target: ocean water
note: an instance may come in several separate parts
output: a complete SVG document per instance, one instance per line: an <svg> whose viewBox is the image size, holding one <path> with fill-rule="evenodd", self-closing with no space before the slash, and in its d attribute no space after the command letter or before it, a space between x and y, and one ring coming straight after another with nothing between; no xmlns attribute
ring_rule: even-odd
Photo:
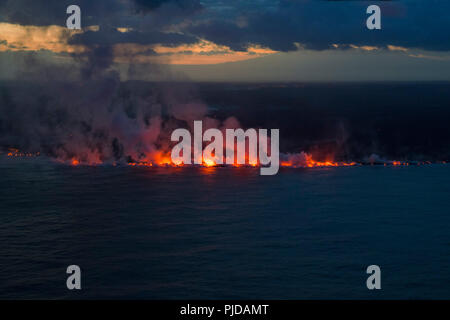
<svg viewBox="0 0 450 320"><path fill-rule="evenodd" d="M387 299L450 298L450 165L395 167L376 166L302 169L282 168L276 176L261 176L256 168L147 168L100 166L96 167L73 167L55 163L42 158L14 159L0 157L0 299L91 299L95 298L134 299ZM66 267L73 263L82 268L82 291L69 291L66 287ZM380 265L382 290L369 291L366 287L366 267L373 264Z"/></svg>

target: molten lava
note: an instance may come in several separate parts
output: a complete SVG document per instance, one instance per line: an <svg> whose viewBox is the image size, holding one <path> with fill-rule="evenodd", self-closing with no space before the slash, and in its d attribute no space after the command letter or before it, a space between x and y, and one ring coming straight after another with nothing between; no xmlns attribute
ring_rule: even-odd
<svg viewBox="0 0 450 320"><path fill-rule="evenodd" d="M301 167L305 167L309 168L316 167L331 167L350 166L354 166L358 164L355 162L337 162L333 160L319 161L313 159L312 155L302 152L298 154L288 154L283 157L285 158L281 160L280 165L283 167L295 167L293 168Z"/></svg>
<svg viewBox="0 0 450 320"><path fill-rule="evenodd" d="M280 154L280 167L303 168L328 167L340 167L364 165L403 166L416 165L414 166L429 165L434 162L428 161L400 161L396 160L390 161L386 160L355 162L349 162L329 160L321 161L313 159L311 154L304 152L293 154ZM170 153L161 151L156 151L138 160L132 160L125 163L130 166L149 167L172 167L199 166L207 168L212 168L225 165L218 165L213 158L207 158L203 157L201 165L192 165L181 163L174 163L171 159ZM67 159L61 159L57 158L56 161L74 166L84 165L91 166L106 164L98 156L94 155L89 157L74 157ZM8 148L5 153L7 157L21 158L22 157L34 157L41 156L39 152L34 153L21 151L15 148ZM234 163L231 167L260 167L260 163L255 159L250 159L246 154L246 165ZM109 164L116 165L121 162L106 162ZM447 164L447 161L440 161L439 164Z"/></svg>
<svg viewBox="0 0 450 320"><path fill-rule="evenodd" d="M324 161L317 161L313 159L312 155L303 152L299 154L282 154L282 161L280 158L280 166L285 167L294 167L292 168L305 167L309 168L318 167L331 167L354 166L359 164L356 162L338 162L330 160ZM156 156L154 155L145 160L128 162L128 165L133 166L150 166L167 167L190 166L182 163L174 163L169 156L159 152ZM246 155L246 163L245 165L234 163L232 167L259 167L260 163L254 159L249 160L248 155ZM218 165L213 158L207 158L203 157L201 165L195 165L198 166L209 167L224 166L222 165Z"/></svg>
<svg viewBox="0 0 450 320"><path fill-rule="evenodd" d="M40 154L39 152L35 153L26 152L22 152L18 149L14 148L8 148L8 151L7 156L10 157L32 157L39 156Z"/></svg>

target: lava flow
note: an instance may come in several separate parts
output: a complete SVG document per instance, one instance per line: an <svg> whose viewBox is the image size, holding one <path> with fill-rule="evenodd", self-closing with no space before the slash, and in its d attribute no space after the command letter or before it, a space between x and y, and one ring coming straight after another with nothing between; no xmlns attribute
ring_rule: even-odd
<svg viewBox="0 0 450 320"><path fill-rule="evenodd" d="M238 164L234 163L233 165L217 164L214 159L202 157L202 164L197 165L180 163L174 163L171 158L170 153L161 151L157 151L139 160L120 161L118 162L102 161L98 158L93 161L87 161L77 157L73 157L67 160L57 159L55 161L73 166L85 165L86 166L106 165L108 164L113 165L124 164L129 166L144 167L187 167L191 166L210 167L259 167L262 165L255 159L250 160L246 154L246 164ZM344 161L326 160L323 161L315 160L311 154L304 152L298 153L281 153L279 167L296 168L314 168L360 166L374 165L377 166L414 166L429 165L434 163L447 164L446 161L433 162L429 161L405 161L372 159L372 156L362 161L354 161L348 162ZM35 153L21 151L15 148L9 148L4 152L7 157L14 158L37 157L41 155L40 151Z"/></svg>
<svg viewBox="0 0 450 320"><path fill-rule="evenodd" d="M355 162L337 162L332 160L322 161L317 161L313 159L312 155L303 152L296 154L291 154L281 155L286 158L279 163L283 167L305 167L309 168L316 167L331 167L350 166L354 166L358 164Z"/></svg>
<svg viewBox="0 0 450 320"><path fill-rule="evenodd" d="M338 167L363 166L412 166L429 165L435 163L444 164L448 163L445 161L436 162L426 161L400 161L380 160L375 162L366 160L362 161L350 161L352 162L330 160L320 161L313 159L313 156L305 152L294 154L280 154L280 167L293 168L315 168ZM202 158L202 164L193 165L195 164L174 163L171 159L169 155L165 155L161 154L157 157L152 157L152 160L135 161L131 161L124 163L129 166L144 167L188 167L192 166L203 167L259 167L262 165L258 162L246 162L246 164L236 164L230 165L222 164L218 164L212 159ZM102 163L87 163L74 158L68 162L63 162L74 166L83 165L98 165ZM119 163L113 162L113 166Z"/></svg>
<svg viewBox="0 0 450 320"><path fill-rule="evenodd" d="M39 152L35 153L26 152L22 152L18 149L14 148L8 148L7 156L10 157L32 157L39 156L40 154Z"/></svg>

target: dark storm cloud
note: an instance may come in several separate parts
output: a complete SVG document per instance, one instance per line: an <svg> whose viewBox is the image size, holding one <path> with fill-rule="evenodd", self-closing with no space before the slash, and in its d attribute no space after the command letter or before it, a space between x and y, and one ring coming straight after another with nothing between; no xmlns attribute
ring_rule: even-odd
<svg viewBox="0 0 450 320"><path fill-rule="evenodd" d="M174 11L182 11L188 14L201 9L201 3L197 0L75 0L0 0L0 21L14 23L18 23L24 25L64 25L67 17L66 12L66 8L70 5L75 4L80 7L83 15L83 24L108 24L125 20L130 21L130 17L134 14L141 13L147 14L164 6L172 6Z"/></svg>
<svg viewBox="0 0 450 320"><path fill-rule="evenodd" d="M82 11L84 24L90 23L97 24L99 19L109 19L117 13L126 9L126 2L115 0L97 0L93 1L85 0L49 0L45 1L41 0L0 0L0 17L3 22L16 23L24 25L34 25L38 26L51 25L65 25L67 17L66 10L69 5L75 4L79 5Z"/></svg>
<svg viewBox="0 0 450 320"><path fill-rule="evenodd" d="M131 31L127 32L120 32L114 28L104 28L99 31L88 31L84 33L75 35L69 42L71 44L83 44L88 46L95 45L111 45L119 43L155 44L160 44L168 46L173 46L181 44L189 44L197 42L197 38L187 35L175 33L165 33L156 31L150 32Z"/></svg>
<svg viewBox="0 0 450 320"><path fill-rule="evenodd" d="M82 18L82 27L97 25L100 28L90 28L79 34L74 34L68 39L69 45L79 45L83 50L69 54L78 61L82 67L81 74L84 78L90 78L108 70L114 62L114 45L122 43L140 44L144 45L159 44L167 46L174 46L182 44L192 44L198 40L195 36L183 34L182 32L172 32L165 30L173 24L182 21L201 7L198 0L173 0L157 1L113 0L76 0L53 0L49 1L37 0L0 0L0 22L5 22L23 25L44 26L52 25L65 26L67 17L66 10L69 5L76 4L80 6ZM135 54L132 50L122 50L122 59L132 61ZM155 51L150 48L140 51L140 55L156 55ZM0 44L4 43L0 34ZM128 32L119 32L118 27L122 31Z"/></svg>
<svg viewBox="0 0 450 320"><path fill-rule="evenodd" d="M302 0L260 1L251 3L247 1L230 0L226 2L216 1L207 2L211 6L215 4L216 8L212 17L190 27L190 32L211 41L229 46L237 50L244 50L250 43L263 45L275 50L283 51L296 50L295 41L307 48L319 50L329 48L332 43L348 43L359 45L384 46L390 44L429 50L450 50L450 2L438 0L416 0L388 2L374 1L370 2L328 1ZM378 4L382 11L382 31L369 31L365 25L367 17L366 10L369 4Z"/></svg>
<svg viewBox="0 0 450 320"><path fill-rule="evenodd" d="M53 0L49 1L37 0L0 0L0 21L14 23L38 25L65 25L67 5L77 3L82 9L82 26L99 25L101 30L98 34L88 33L76 36L73 41L78 43L105 44L111 45L115 43L134 42L142 44L160 43L170 45L184 43L188 44L201 37L220 45L225 45L235 50L245 50L250 45L254 44L280 51L290 51L298 49L296 43L306 48L316 50L328 49L333 44L349 44L385 47L390 44L403 47L442 51L450 51L450 2L441 0L357 1L283 0L154 0ZM369 4L378 4L382 10L382 30L370 31L365 26L367 16L366 9ZM113 31L117 27L133 28L133 32L124 34Z"/></svg>
<svg viewBox="0 0 450 320"><path fill-rule="evenodd" d="M202 8L200 1L196 0L134 0L135 5L137 11L142 12L146 12L154 10L158 8L162 5L167 3L171 3L183 9L190 11L196 11Z"/></svg>

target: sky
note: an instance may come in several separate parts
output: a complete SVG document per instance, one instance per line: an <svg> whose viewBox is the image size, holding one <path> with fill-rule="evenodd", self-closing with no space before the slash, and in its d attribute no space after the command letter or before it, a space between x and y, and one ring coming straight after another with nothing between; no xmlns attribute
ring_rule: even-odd
<svg viewBox="0 0 450 320"><path fill-rule="evenodd" d="M100 70L115 70L122 80L159 80L234 81L384 81L450 80L450 2L446 0L349 1L301 0L48 0L0 0L0 79L32 79L42 77L42 74L71 78L95 75ZM76 3L81 9L82 30L69 30L66 26L66 7ZM371 3L381 7L381 30L370 30L366 28L367 8Z"/></svg>

